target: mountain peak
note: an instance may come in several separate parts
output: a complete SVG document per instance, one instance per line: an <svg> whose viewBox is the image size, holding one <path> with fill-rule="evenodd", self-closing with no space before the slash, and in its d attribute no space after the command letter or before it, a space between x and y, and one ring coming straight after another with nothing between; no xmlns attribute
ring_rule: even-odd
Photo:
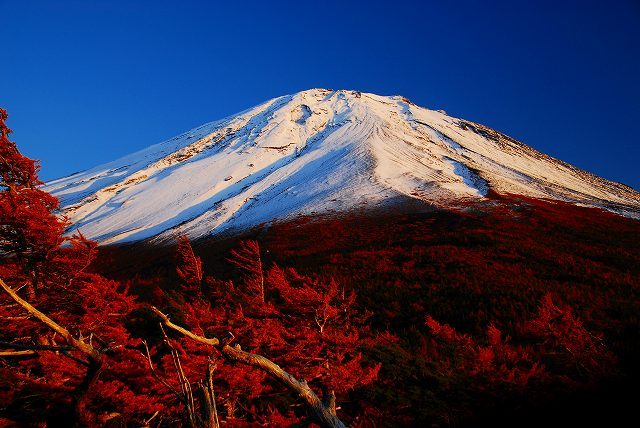
<svg viewBox="0 0 640 428"><path fill-rule="evenodd" d="M482 201L490 191L561 200L589 206L601 207L627 215L637 216L640 211L640 194L626 186L608 181L550 157L483 125L417 106L401 96L381 96L357 91L315 88L273 99L235 115L203 125L173 138L107 164L48 183L45 188L59 198L75 229L103 244L128 242L152 238L163 240L182 234L195 238L225 231L248 228L265 222L283 220L302 214L350 211L354 209L381 207L408 198L443 207L454 207L469 201Z"/></svg>

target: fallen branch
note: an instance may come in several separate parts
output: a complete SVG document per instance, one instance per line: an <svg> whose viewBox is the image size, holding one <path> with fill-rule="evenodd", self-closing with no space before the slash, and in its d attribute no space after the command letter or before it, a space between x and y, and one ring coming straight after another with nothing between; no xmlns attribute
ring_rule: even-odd
<svg viewBox="0 0 640 428"><path fill-rule="evenodd" d="M89 361L85 362L68 353L68 350L60 350L67 357L88 366L85 376L80 384L74 392L74 406L79 425L85 426L94 424L90 413L87 408L87 392L97 381L102 368L103 358L102 353L91 345L75 338L68 330L58 324L50 318L23 299L10 287L0 278L0 287L17 303L25 310L50 328L64 338L67 344L71 347L87 356Z"/></svg>
<svg viewBox="0 0 640 428"><path fill-rule="evenodd" d="M57 346L34 344L16 343L0 341L0 348L14 349L17 351L0 351L0 357L26 356L27 355L37 355L39 351L47 351L58 352L79 363L88 366L88 362L70 354L70 351L74 350L75 348L68 346Z"/></svg>
<svg viewBox="0 0 640 428"><path fill-rule="evenodd" d="M217 348L227 360L245 364L260 369L275 379L302 398L316 420L322 427L333 428L345 428L343 422L337 417L335 409L335 397L332 393L328 393L324 401L317 396L304 380L300 381L284 370L278 365L264 356L243 351L239 345L231 346L225 343L221 343L218 338L208 338L197 335L171 322L168 316L155 307L151 306L152 311L163 320L164 325L188 337L193 340Z"/></svg>
<svg viewBox="0 0 640 428"><path fill-rule="evenodd" d="M57 346L34 344L16 343L10 342L0 341L0 348L8 348L13 349L30 350L32 351L41 350L59 352L69 351L74 348L67 346Z"/></svg>
<svg viewBox="0 0 640 428"><path fill-rule="evenodd" d="M31 350L22 350L20 351L0 351L0 357L7 357L20 356L35 355L36 353L35 351Z"/></svg>
<svg viewBox="0 0 640 428"><path fill-rule="evenodd" d="M102 361L102 354L92 346L84 342L73 337L71 333L34 307L28 302L23 299L10 287L0 278L0 285L9 296L32 315L57 333L61 335L70 346L87 355L91 360Z"/></svg>
<svg viewBox="0 0 640 428"><path fill-rule="evenodd" d="M164 325L198 342L203 343L210 346L217 347L220 345L220 341L216 338L206 338L195 334L171 322L168 316L163 313L154 306L151 306L152 311L162 319Z"/></svg>

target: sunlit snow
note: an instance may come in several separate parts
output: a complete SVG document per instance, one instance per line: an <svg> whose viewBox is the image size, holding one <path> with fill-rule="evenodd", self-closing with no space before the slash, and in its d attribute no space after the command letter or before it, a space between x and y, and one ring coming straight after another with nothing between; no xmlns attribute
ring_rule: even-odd
<svg viewBox="0 0 640 428"><path fill-rule="evenodd" d="M610 182L556 160L481 125L451 117L441 112L418 107L402 97L387 97L357 92L314 89L277 98L228 118L207 124L176 137L110 163L48 183L45 188L61 199L64 210L76 229L103 244L128 242L150 238L165 240L183 233L195 238L233 229L242 229L266 222L289 219L301 214L348 211L357 208L382 206L402 195L442 206L451 206L467 200L482 200L490 190L569 201L589 206L600 206L623 214L636 215L640 208L640 195L627 186Z"/></svg>

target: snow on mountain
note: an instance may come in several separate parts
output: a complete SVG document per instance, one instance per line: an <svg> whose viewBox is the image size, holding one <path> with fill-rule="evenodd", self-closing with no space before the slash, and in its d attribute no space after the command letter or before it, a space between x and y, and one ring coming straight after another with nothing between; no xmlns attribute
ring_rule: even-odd
<svg viewBox="0 0 640 428"><path fill-rule="evenodd" d="M400 96L387 97L353 91L314 89L273 99L255 107L224 119L206 124L173 138L112 162L47 183L45 189L60 198L64 211L73 223L73 227L103 244L131 242L149 238L163 241L182 233L194 238L226 231L248 228L265 222L288 219L300 214L340 212L358 208L383 206L403 196L419 199L440 206L457 206L463 201L483 200L489 190L567 201L583 205L601 207L626 215L637 216L640 211L640 194L629 187L603 179L545 155L515 140L482 125L417 106Z"/></svg>

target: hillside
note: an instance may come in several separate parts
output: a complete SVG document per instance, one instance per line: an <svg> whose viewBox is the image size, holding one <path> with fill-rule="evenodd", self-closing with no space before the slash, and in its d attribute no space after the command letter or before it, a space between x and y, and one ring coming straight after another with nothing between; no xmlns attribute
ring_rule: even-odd
<svg viewBox="0 0 640 428"><path fill-rule="evenodd" d="M346 413L364 411L372 424L384 425L436 424L440 426L540 426L564 426L568 423L591 426L623 419L631 409L628 399L640 375L634 362L640 357L639 314L640 291L639 222L597 209L577 207L572 204L512 196L492 197L492 208L468 206L463 211L417 210L355 214L351 216L305 217L292 222L254 229L240 238L256 239L260 242L265 272L274 264L316 277L336 280L339 285L356 292L358 306L371 313L368 323L376 333L399 338L366 349L367 359L383 363L378 382L343 400ZM453 371L440 372L442 364L450 364L424 322L428 315L487 347L486 331L489 325L497 327L513 346L541 346L524 328L528 321L535 318L546 295L560 307L569 308L594 337L600 337L614 359L598 360L597 354L591 355L599 365L587 368L561 351L555 356L539 348L535 358L545 371L522 386L502 379L495 372L475 373L464 366L464 353L457 349L458 360ZM136 243L125 247L104 247L97 268L131 284L132 289L144 299L153 300L158 286L171 291L179 280L175 275L174 248ZM227 260L239 237L203 239L193 246L202 259L207 274L223 280L241 281L237 271Z"/></svg>

